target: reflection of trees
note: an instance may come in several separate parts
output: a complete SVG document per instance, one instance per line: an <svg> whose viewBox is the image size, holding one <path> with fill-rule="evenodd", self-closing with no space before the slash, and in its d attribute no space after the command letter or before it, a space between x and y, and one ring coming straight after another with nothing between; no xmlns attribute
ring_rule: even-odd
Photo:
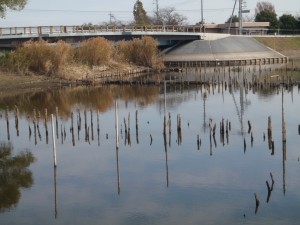
<svg viewBox="0 0 300 225"><path fill-rule="evenodd" d="M275 88L267 87L263 87L265 88L259 89L258 88L257 93L260 98L268 99L269 100L273 98L274 98L275 94L277 93L277 89Z"/></svg>
<svg viewBox="0 0 300 225"><path fill-rule="evenodd" d="M103 86L101 87L83 87L69 88L55 89L42 92L35 92L12 97L0 98L0 108L4 109L8 106L11 110L16 105L17 105L21 113L32 114L34 108L42 113L46 107L49 113L54 113L57 106L59 109L59 113L63 116L69 117L73 107L79 106L85 108L96 109L103 113L112 107L113 107L115 98L126 100L136 101L141 106L147 105L156 101L159 94L159 87L131 86Z"/></svg>
<svg viewBox="0 0 300 225"><path fill-rule="evenodd" d="M31 163L35 160L31 152L26 151L22 152L15 156L12 156L13 147L9 144L4 143L0 143L0 212L3 212L12 208L16 206L20 198L20 188L29 188L33 183L33 179L31 171L27 169Z"/></svg>

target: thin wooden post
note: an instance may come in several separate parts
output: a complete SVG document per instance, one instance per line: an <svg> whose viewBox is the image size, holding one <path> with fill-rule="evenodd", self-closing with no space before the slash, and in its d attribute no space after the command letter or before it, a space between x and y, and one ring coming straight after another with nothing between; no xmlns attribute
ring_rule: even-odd
<svg viewBox="0 0 300 225"><path fill-rule="evenodd" d="M56 151L55 135L54 126L54 121L53 114L51 114L52 126L52 133L53 147L53 151L54 163L54 167L57 167Z"/></svg>

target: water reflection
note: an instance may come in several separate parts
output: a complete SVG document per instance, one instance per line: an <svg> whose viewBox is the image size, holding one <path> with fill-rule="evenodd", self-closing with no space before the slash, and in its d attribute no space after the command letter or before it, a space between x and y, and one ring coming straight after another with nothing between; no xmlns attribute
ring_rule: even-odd
<svg viewBox="0 0 300 225"><path fill-rule="evenodd" d="M299 166L294 160L300 156L297 150L298 142L298 134L294 127L298 117L296 104L300 94L296 94L297 87L288 86L243 84L243 76L231 75L231 84L228 75L213 78L213 83L197 84L172 84L172 80L166 84L166 93L162 86L140 88L140 94L136 92L137 87L100 87L81 89L85 98L79 98L77 103L71 96L80 95L80 88L57 90L62 96L68 103L68 107L39 105L30 104L32 108L27 110L18 104L19 113L13 113L16 109L13 98L6 115L6 108L3 104L0 135L1 140L6 138L9 131L11 140L18 146L31 146L40 163L34 170L38 182L24 201L32 207L32 211L45 213L37 221L50 221L45 224L64 224L72 218L73 224L93 224L98 221L102 224L135 224L146 221L150 224L240 224L244 222L254 224L270 224L277 221L278 215L294 223L300 217L293 210L299 206L299 179L295 175ZM55 113L55 137L58 141L58 169L52 170L51 145L48 141L49 113ZM41 210L27 199L41 192L46 196L40 204L46 209ZM267 139L269 115L272 120L271 150ZM13 212L17 218L24 216L22 208ZM288 150L282 133L287 128ZM107 96L106 91L112 97L101 105L102 98ZM125 89L134 94L130 96L121 96ZM13 127L15 115L18 115L18 126ZM52 204L48 204L48 199L54 199L54 216ZM275 148L282 143L282 154ZM266 89L270 96L260 95ZM284 102L281 98L280 91L284 92ZM51 191L43 193L50 185ZM10 127L7 132L7 119ZM289 193L283 197L282 193ZM58 221L51 221L53 217Z"/></svg>
<svg viewBox="0 0 300 225"><path fill-rule="evenodd" d="M33 184L33 177L31 172L28 168L35 160L35 159L32 153L28 151L21 152L14 156L13 153L13 147L10 143L0 142L0 181L1 179L0 186L0 212L8 211L17 206L19 201L21 197L20 189L25 188L30 188Z"/></svg>

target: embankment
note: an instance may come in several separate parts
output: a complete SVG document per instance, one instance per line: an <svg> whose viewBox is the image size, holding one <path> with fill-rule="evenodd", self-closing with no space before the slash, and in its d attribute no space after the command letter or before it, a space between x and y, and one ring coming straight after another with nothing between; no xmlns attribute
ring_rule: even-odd
<svg viewBox="0 0 300 225"><path fill-rule="evenodd" d="M244 36L220 36L220 38L206 38L208 39L194 41L181 45L169 50L166 54L164 59L166 66L177 66L175 65L189 62L192 65L198 65L202 66L203 64L212 66L221 65L234 65L257 64L265 64L282 63L287 61L287 57L279 52L261 43L252 37Z"/></svg>

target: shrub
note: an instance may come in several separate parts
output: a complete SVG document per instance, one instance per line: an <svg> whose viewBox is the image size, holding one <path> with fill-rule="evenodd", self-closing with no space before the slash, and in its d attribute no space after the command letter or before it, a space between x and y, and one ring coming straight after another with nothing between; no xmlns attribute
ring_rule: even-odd
<svg viewBox="0 0 300 225"><path fill-rule="evenodd" d="M117 49L118 55L120 55L120 59L142 66L150 67L155 68L159 68L159 69L163 68L162 58L160 57L159 57L157 45L157 41L151 37L147 36L145 36L140 39L134 39L130 41L123 41L118 44Z"/></svg>
<svg viewBox="0 0 300 225"><path fill-rule="evenodd" d="M102 37L97 37L99 38L94 38L84 41L79 47L75 49L75 53L74 53L76 61L91 66L96 66L103 65L109 63L110 60L113 52L113 46L111 42Z"/></svg>
<svg viewBox="0 0 300 225"><path fill-rule="evenodd" d="M16 51L9 53L7 59L5 63L9 68L15 71L22 73L28 73L29 71L36 72L36 73L49 75L59 73L62 67L68 63L71 57L71 47L63 41L60 41L54 45L49 45L47 41L40 40L36 42L32 41L25 42L21 47L19 47Z"/></svg>

